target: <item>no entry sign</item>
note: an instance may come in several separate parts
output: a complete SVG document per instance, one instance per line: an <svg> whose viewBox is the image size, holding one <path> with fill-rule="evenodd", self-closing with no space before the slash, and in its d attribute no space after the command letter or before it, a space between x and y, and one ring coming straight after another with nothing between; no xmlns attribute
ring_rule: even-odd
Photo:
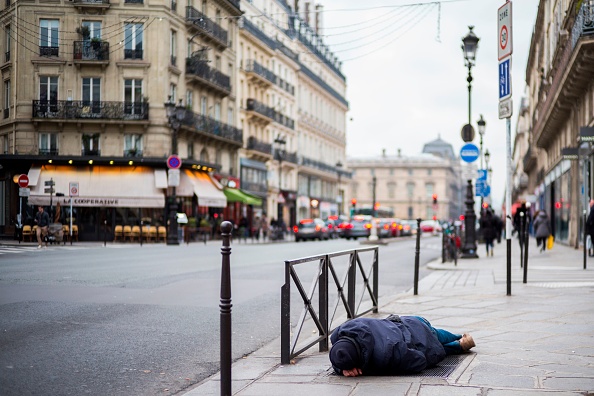
<svg viewBox="0 0 594 396"><path fill-rule="evenodd" d="M18 179L18 183L19 187L24 188L28 187L29 183L29 180L28 175L24 174L21 174Z"/></svg>

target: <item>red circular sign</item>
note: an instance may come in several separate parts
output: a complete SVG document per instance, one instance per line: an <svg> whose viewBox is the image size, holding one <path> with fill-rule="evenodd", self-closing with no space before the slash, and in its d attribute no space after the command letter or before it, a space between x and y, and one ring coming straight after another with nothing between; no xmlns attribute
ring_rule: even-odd
<svg viewBox="0 0 594 396"><path fill-rule="evenodd" d="M167 160L167 164L168 168L173 169L178 169L181 167L182 163L181 159L178 155L172 154L174 155L170 155Z"/></svg>
<svg viewBox="0 0 594 396"><path fill-rule="evenodd" d="M505 50L507 46L508 42L508 30L506 25L503 25L501 29L500 36L500 45L502 50Z"/></svg>
<svg viewBox="0 0 594 396"><path fill-rule="evenodd" d="M18 183L21 188L25 188L28 187L29 183L29 179L27 175L25 174L21 174L18 179Z"/></svg>

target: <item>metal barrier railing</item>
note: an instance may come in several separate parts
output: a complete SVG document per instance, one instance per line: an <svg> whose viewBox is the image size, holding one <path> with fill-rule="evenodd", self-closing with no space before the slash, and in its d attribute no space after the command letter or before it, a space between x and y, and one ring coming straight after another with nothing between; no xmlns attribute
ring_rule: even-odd
<svg viewBox="0 0 594 396"><path fill-rule="evenodd" d="M292 359L318 343L320 352L328 351L328 342L330 334L334 330L331 326L339 306L342 301L348 319L352 319L366 314L372 311L378 313L378 246L344 251L285 261L285 282L281 289L281 364L289 364ZM291 340L291 285L292 281L296 287L304 306L296 325L296 329ZM317 272L307 293L295 269L298 265L318 261ZM311 317L319 335L314 340L297 350L297 344L308 313ZM333 261L348 255L348 267L341 280ZM330 316L329 286L331 278L337 289L337 299ZM356 300L357 269L363 281L363 288L358 303ZM361 259L361 253L373 251L373 257L368 266L367 271ZM367 293L371 301L371 308L358 312ZM314 307L312 302L317 288L318 292L318 313Z"/></svg>

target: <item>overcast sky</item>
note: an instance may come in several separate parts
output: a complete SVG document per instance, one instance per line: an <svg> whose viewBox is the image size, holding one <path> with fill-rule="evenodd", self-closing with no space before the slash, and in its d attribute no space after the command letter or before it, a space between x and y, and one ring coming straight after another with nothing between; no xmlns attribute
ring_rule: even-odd
<svg viewBox="0 0 594 396"><path fill-rule="evenodd" d="M439 137L451 143L457 155L464 143L459 132L468 119L467 73L461 48L461 39L467 34L469 25L473 25L475 33L480 39L473 75L471 120L478 133L476 122L482 113L487 123L482 147L491 153L493 206L499 211L504 198L506 181L505 171L506 139L505 120L498 119L498 107L497 10L504 4L504 0L481 0L445 1L440 4L399 0L368 0L364 2L352 0L319 0L325 9L323 18L325 41L343 63L343 72L347 79L347 99L351 105L347 117L347 156L352 157L380 156L384 147L388 155L395 155L400 147L404 155L421 153L424 144ZM539 0L515 0L513 4L513 23L512 89L514 114L512 118L512 145L515 134L517 114L521 98L525 91L525 69ZM474 142L478 147L479 140L477 132Z"/></svg>

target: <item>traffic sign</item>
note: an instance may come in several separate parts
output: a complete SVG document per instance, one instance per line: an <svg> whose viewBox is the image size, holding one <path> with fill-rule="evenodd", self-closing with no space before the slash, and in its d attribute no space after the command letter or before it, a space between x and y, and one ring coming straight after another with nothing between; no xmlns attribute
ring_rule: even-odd
<svg viewBox="0 0 594 396"><path fill-rule="evenodd" d="M178 187L180 183L180 170L178 169L169 169L168 172L168 186L173 187Z"/></svg>
<svg viewBox="0 0 594 396"><path fill-rule="evenodd" d="M53 187L49 187L51 188L46 188L44 189L44 193L48 193L51 194L55 193L55 191Z"/></svg>
<svg viewBox="0 0 594 396"><path fill-rule="evenodd" d="M461 159L466 162L470 163L475 161L478 159L479 155L479 150L477 146L471 143L465 145L461 148L460 155Z"/></svg>
<svg viewBox="0 0 594 396"><path fill-rule="evenodd" d="M513 111L513 105L511 97L507 99L499 102L499 119L511 118Z"/></svg>
<svg viewBox="0 0 594 396"><path fill-rule="evenodd" d="M485 181L487 180L488 172L486 169L478 169L478 172L477 181Z"/></svg>
<svg viewBox="0 0 594 396"><path fill-rule="evenodd" d="M512 93L511 82L511 56L504 59L499 62L499 100L502 101L507 99L511 97Z"/></svg>
<svg viewBox="0 0 594 396"><path fill-rule="evenodd" d="M28 187L29 183L29 180L28 175L24 174L21 174L18 179L18 183L19 187L24 188Z"/></svg>
<svg viewBox="0 0 594 396"><path fill-rule="evenodd" d="M513 49L512 40L512 2L508 0L505 4L498 9L498 59L501 60L506 57L512 54Z"/></svg>
<svg viewBox="0 0 594 396"><path fill-rule="evenodd" d="M20 189L19 187L19 197L29 197L30 195L30 190L29 188L25 188L21 187Z"/></svg>
<svg viewBox="0 0 594 396"><path fill-rule="evenodd" d="M53 186L55 185L55 181L54 183L53 179L51 179L49 180L44 182L44 185L47 186Z"/></svg>
<svg viewBox="0 0 594 396"><path fill-rule="evenodd" d="M181 159L178 155L172 154L167 159L167 165L169 169L178 169L180 168L182 164L182 160Z"/></svg>
<svg viewBox="0 0 594 396"><path fill-rule="evenodd" d="M79 195L79 183L77 182L70 182L69 185L69 196L72 197L78 197Z"/></svg>
<svg viewBox="0 0 594 396"><path fill-rule="evenodd" d="M486 181L481 180L477 180L476 185L475 196L484 197L488 197L490 194L490 187L486 182Z"/></svg>

